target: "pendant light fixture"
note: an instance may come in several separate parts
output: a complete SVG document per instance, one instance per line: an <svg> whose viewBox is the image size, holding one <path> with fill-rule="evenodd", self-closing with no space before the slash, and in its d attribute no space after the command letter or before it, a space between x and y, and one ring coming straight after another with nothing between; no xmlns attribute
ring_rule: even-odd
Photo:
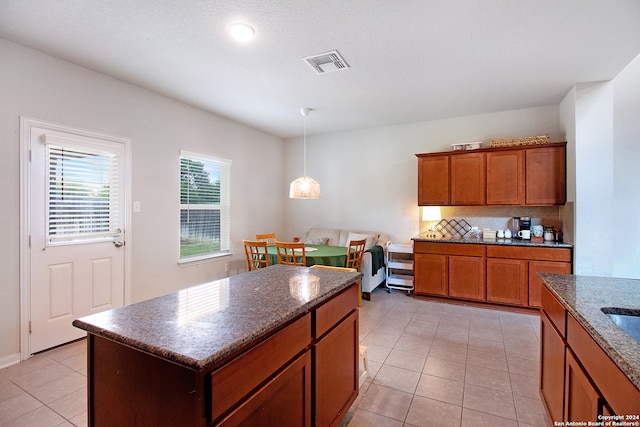
<svg viewBox="0 0 640 427"><path fill-rule="evenodd" d="M290 183L290 198L301 199L316 199L320 198L320 186L318 182L311 178L306 176L306 119L311 109L307 108L301 108L300 111L304 119L303 153L303 175Z"/></svg>

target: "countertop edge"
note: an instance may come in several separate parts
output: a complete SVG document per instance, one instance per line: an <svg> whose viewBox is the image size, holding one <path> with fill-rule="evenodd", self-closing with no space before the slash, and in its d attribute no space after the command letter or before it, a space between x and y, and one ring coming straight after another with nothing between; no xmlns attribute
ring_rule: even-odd
<svg viewBox="0 0 640 427"><path fill-rule="evenodd" d="M590 322L581 315L580 312L567 302L563 295L550 284L546 283L544 279L545 275L553 276L553 273L539 273L544 286L560 301L562 305L586 331L587 333L631 382L640 390L640 371L626 360L624 354L622 354L604 337L593 326Z"/></svg>
<svg viewBox="0 0 640 427"><path fill-rule="evenodd" d="M203 359L197 359L135 339L128 337L113 331L108 330L83 320L84 318L76 319L72 322L74 326L89 333L163 359L172 362L189 369L200 371L210 368L237 352L243 350L248 344L259 341L271 335L277 330L294 320L309 312L327 300L347 289L363 277L363 273L346 273L353 276L334 286L328 291L291 311L286 312L264 325L260 333L241 337L232 343Z"/></svg>
<svg viewBox="0 0 640 427"><path fill-rule="evenodd" d="M418 235L411 238L412 241L417 242L440 243L465 244L472 244L504 246L531 247L549 248L553 249L557 248L562 249L573 249L573 244L562 242L550 242L531 240L529 241L517 239L502 239L462 238L431 238Z"/></svg>

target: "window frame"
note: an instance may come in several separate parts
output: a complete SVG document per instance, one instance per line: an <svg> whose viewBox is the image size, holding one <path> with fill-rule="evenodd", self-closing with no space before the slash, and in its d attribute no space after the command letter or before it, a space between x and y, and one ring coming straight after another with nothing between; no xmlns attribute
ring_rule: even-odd
<svg viewBox="0 0 640 427"><path fill-rule="evenodd" d="M231 241L230 237L231 233L231 196L230 192L231 184L231 170L232 160L210 155L181 150L178 163L179 169L179 178L178 182L179 188L179 217L182 218L182 213L184 209L189 209L189 204L182 204L182 160L187 159L193 161L207 163L215 163L220 169L220 199L219 204L198 204L198 208L191 209L194 211L202 209L202 206L209 206L213 209L219 210L220 214L219 224L220 228L220 248L218 251L186 256L182 256L182 219L179 220L178 243L178 264L185 264L228 256L232 255L231 248Z"/></svg>

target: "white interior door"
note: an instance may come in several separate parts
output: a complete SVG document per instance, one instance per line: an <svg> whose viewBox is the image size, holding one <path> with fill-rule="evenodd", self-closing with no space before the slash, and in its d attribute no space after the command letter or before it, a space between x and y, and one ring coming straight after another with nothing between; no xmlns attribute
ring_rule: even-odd
<svg viewBox="0 0 640 427"><path fill-rule="evenodd" d="M72 321L76 318L124 305L124 262L125 174L126 146L121 142L45 128L30 127L30 250L30 352L34 353L85 336L85 332L73 326Z"/></svg>

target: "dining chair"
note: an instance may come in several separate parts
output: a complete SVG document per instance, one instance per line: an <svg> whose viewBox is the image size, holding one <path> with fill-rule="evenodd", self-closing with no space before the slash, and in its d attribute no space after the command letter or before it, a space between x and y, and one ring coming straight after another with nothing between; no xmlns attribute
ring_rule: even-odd
<svg viewBox="0 0 640 427"><path fill-rule="evenodd" d="M338 271L351 272L357 272L356 268L348 267L340 267L320 265L317 264L310 267L313 269L321 269ZM360 279L358 279L358 283L357 285L360 290L360 292L358 292L358 307L362 307L363 306L362 299L362 295L360 287Z"/></svg>
<svg viewBox="0 0 640 427"><path fill-rule="evenodd" d="M278 263L281 264L306 266L305 244L302 242L283 242L275 241Z"/></svg>
<svg viewBox="0 0 640 427"><path fill-rule="evenodd" d="M365 249L366 238L362 240L351 240L347 247L347 253L345 266L348 268L355 268L357 272L361 272L363 254ZM359 290L358 295L358 306L361 307L362 305L362 295L361 282L359 278L358 283Z"/></svg>
<svg viewBox="0 0 640 427"><path fill-rule="evenodd" d="M276 233L268 233L264 234L256 234L256 240L259 241L263 241L267 242L268 245L274 245L276 240Z"/></svg>
<svg viewBox="0 0 640 427"><path fill-rule="evenodd" d="M347 255L345 267L350 268L354 268L361 273L362 259L365 248L366 239L361 240L351 240L348 245Z"/></svg>
<svg viewBox="0 0 640 427"><path fill-rule="evenodd" d="M267 250L267 243L263 241L255 241L243 240L245 252L247 267L247 271L257 270L258 269L269 266L269 258Z"/></svg>

